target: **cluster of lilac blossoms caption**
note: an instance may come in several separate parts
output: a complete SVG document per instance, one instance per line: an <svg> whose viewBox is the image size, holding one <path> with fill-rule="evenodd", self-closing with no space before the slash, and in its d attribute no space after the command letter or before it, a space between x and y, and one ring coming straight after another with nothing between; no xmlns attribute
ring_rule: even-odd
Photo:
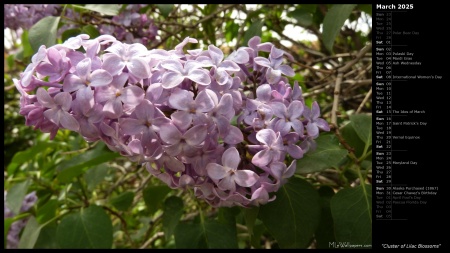
<svg viewBox="0 0 450 253"><path fill-rule="evenodd" d="M21 94L21 105L20 114L25 116L26 124L49 134L53 139L59 128L70 129L79 133L88 141L102 140L110 149L146 166L147 170L173 188L193 188L196 196L215 206L248 206L264 204L275 199L269 193L277 191L295 172L297 159L302 158L304 153L313 148L320 130L329 131L328 123L320 117L320 110L316 101L311 108L305 105L299 85L295 82L292 87L285 76L294 76L294 70L283 62L284 56L293 57L269 43L261 43L260 37L253 37L246 47L241 47L225 58L223 52L217 46L209 45L207 50L197 49L184 51L184 45L198 41L188 37L172 50L148 49L140 43L126 44L109 35L102 35L94 40L83 34L48 48L41 46L19 80L15 79L14 83ZM265 52L266 57L259 56L261 52Z"/></svg>

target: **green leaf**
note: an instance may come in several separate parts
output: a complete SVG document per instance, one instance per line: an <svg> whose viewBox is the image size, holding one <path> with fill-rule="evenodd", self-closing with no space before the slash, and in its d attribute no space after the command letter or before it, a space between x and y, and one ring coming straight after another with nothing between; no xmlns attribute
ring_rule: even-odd
<svg viewBox="0 0 450 253"><path fill-rule="evenodd" d="M111 248L113 240L113 229L111 219L103 209L98 206L92 205L87 208L83 209L78 212L67 215L61 221L57 230L57 241L61 248L76 248L80 249L95 248Z"/></svg>
<svg viewBox="0 0 450 253"><path fill-rule="evenodd" d="M111 171L113 169L106 164L101 164L96 166L95 166L88 169L84 175L84 180L85 180L87 184L88 190L92 190L105 179L105 178Z"/></svg>
<svg viewBox="0 0 450 253"><path fill-rule="evenodd" d="M28 57L33 55L34 53L33 49L30 44L29 42L28 35L28 31L26 30L24 30L21 37L22 44L23 50L23 57Z"/></svg>
<svg viewBox="0 0 450 253"><path fill-rule="evenodd" d="M210 221L206 221L201 224L190 224L182 222L178 224L175 230L175 239L176 247L180 249L192 249L207 248L211 249L232 248L230 249L237 248L237 244L236 235L231 227L225 224L220 223L217 221L214 220Z"/></svg>
<svg viewBox="0 0 450 253"><path fill-rule="evenodd" d="M308 152L304 155L302 159L297 160L297 173L309 173L321 171L328 168L333 167L337 167L342 159L347 155L348 151L344 149L340 146L337 137L333 134L330 133L326 134L322 134L315 140L317 145L316 150Z"/></svg>
<svg viewBox="0 0 450 253"><path fill-rule="evenodd" d="M244 35L244 37L242 45L247 45L249 40L255 36L261 36L262 32L262 29L264 22L260 20L256 20L258 21L251 23L250 27L247 30Z"/></svg>
<svg viewBox="0 0 450 253"><path fill-rule="evenodd" d="M329 51L333 51L333 46L335 39L342 27L345 21L349 16L356 5L357 4L334 4L331 8L326 14L323 23L323 39L324 45Z"/></svg>
<svg viewBox="0 0 450 253"><path fill-rule="evenodd" d="M253 235L253 228L259 212L259 207L253 207L251 208L245 208L244 211L245 224L246 224L248 231L250 235Z"/></svg>
<svg viewBox="0 0 450 253"><path fill-rule="evenodd" d="M56 41L58 24L60 20L60 17L51 16L47 16L40 20L30 28L28 36L30 44L34 52L37 52L41 45L45 45L47 48L55 44Z"/></svg>
<svg viewBox="0 0 450 253"><path fill-rule="evenodd" d="M89 10L98 12L105 15L114 16L118 14L121 7L121 4L86 4L84 7L84 8Z"/></svg>
<svg viewBox="0 0 450 253"><path fill-rule="evenodd" d="M169 187L165 185L160 185L162 186L148 186L143 192L143 197L146 205L150 213L151 214L155 213L158 209L162 207L162 202L167 194L172 190Z"/></svg>
<svg viewBox="0 0 450 253"><path fill-rule="evenodd" d="M368 145L372 145L372 117L368 115L362 114L357 114L355 115L351 115L350 118L352 124L357 134L362 141Z"/></svg>
<svg viewBox="0 0 450 253"><path fill-rule="evenodd" d="M82 32L88 34L90 37L90 39L96 38L96 37L100 36L100 34L96 27L95 27L92 25L87 25L82 27Z"/></svg>
<svg viewBox="0 0 450 253"><path fill-rule="evenodd" d="M6 248L7 242L7 237L9 230L9 229L11 225L14 221L14 218L4 218L4 248Z"/></svg>
<svg viewBox="0 0 450 253"><path fill-rule="evenodd" d="M41 230L38 238L34 246L35 249L58 249L59 247L56 240L57 234L57 226L56 222L52 222L49 224L44 226Z"/></svg>
<svg viewBox="0 0 450 253"><path fill-rule="evenodd" d="M34 246L39 236L40 232L40 231L44 225L39 225L34 216L29 217L29 218L25 227L22 235L19 242L19 246L18 247L22 249L32 249Z"/></svg>
<svg viewBox="0 0 450 253"><path fill-rule="evenodd" d="M38 155L42 153L44 153L47 148L53 148L57 147L57 144L52 142L44 142L38 141L34 146L24 151L20 151L15 154L12 159L10 164L7 166L8 175L14 175L16 169L23 164L33 159Z"/></svg>
<svg viewBox="0 0 450 253"><path fill-rule="evenodd" d="M22 203L27 193L28 189L31 184L31 180L25 180L24 182L18 183L14 185L7 191L6 202L7 207L16 215L18 215L19 214Z"/></svg>
<svg viewBox="0 0 450 253"><path fill-rule="evenodd" d="M286 184L282 186L276 194L276 200L260 207L259 216L270 233L278 242L280 248L304 248L308 247L319 222L320 215L319 196L316 190L306 181L292 176Z"/></svg>
<svg viewBox="0 0 450 253"><path fill-rule="evenodd" d="M170 196L172 197L167 198L164 203L164 212L162 217L163 227L164 232L166 240L169 240L173 233L183 213L183 202L181 198L174 196Z"/></svg>
<svg viewBox="0 0 450 253"><path fill-rule="evenodd" d="M302 9L297 9L293 11L288 13L287 16L296 19L298 24L304 27L307 27L311 25L312 23L312 13Z"/></svg>
<svg viewBox="0 0 450 253"><path fill-rule="evenodd" d="M348 242L349 244L356 245L358 244L363 245L372 244L372 189L371 185L363 185L365 184L353 188L349 188L339 191L331 200L331 210L335 227L336 242Z"/></svg>
<svg viewBox="0 0 450 253"><path fill-rule="evenodd" d="M156 4L156 6L160 11L162 15L163 15L166 19L172 10L173 10L174 6L173 4Z"/></svg>
<svg viewBox="0 0 450 253"><path fill-rule="evenodd" d="M316 245L317 249L326 249L330 248L330 242L335 242L333 218L332 217L330 206L330 199L334 196L334 192L332 188L327 186L322 186L317 190L320 196L321 216L320 220L319 225L315 233Z"/></svg>
<svg viewBox="0 0 450 253"><path fill-rule="evenodd" d="M134 193L130 191L128 191L123 193L111 199L110 202L114 207L120 211L127 211L130 207L132 204L134 197Z"/></svg>
<svg viewBox="0 0 450 253"><path fill-rule="evenodd" d="M262 221L258 220L256 220L253 230L253 234L250 241L251 244L254 248L259 249L261 248L261 237L263 234L263 233L267 231Z"/></svg>
<svg viewBox="0 0 450 253"><path fill-rule="evenodd" d="M356 157L361 157L364 151L365 144L359 137L354 128L352 123L350 122L344 126L340 131L342 136L349 146L354 149L354 154L355 152Z"/></svg>
<svg viewBox="0 0 450 253"><path fill-rule="evenodd" d="M57 176L58 180L63 183L69 183L73 178L78 176L82 174L84 168L89 168L103 163L114 159L115 158L120 156L120 154L109 150L105 149L102 144L94 149L81 154L74 157L59 164L56 169L59 172Z"/></svg>
<svg viewBox="0 0 450 253"><path fill-rule="evenodd" d="M50 200L42 206L37 209L36 220L41 224L43 224L51 219L55 217L57 206L58 208L58 200L54 199L52 199Z"/></svg>
<svg viewBox="0 0 450 253"><path fill-rule="evenodd" d="M368 14L371 16L372 16L372 5L370 4L359 4L358 7L359 9Z"/></svg>

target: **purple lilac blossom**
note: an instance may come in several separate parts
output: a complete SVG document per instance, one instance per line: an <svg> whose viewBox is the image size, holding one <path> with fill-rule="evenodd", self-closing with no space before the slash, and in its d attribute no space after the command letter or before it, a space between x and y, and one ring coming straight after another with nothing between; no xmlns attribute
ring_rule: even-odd
<svg viewBox="0 0 450 253"><path fill-rule="evenodd" d="M295 81L292 87L285 75L292 76L294 71L285 60L286 53L267 42L263 44L258 36L249 40L249 47L241 47L226 57L218 47L209 44L208 49L183 50L186 43L197 43L196 39L187 37L172 50L157 49L149 50L141 43L126 44L107 34L90 40L88 35L83 34L48 48L42 46L22 75L13 81L21 95L20 114L24 116L27 124L50 134L53 139L59 129L70 129L82 135L86 141L103 141L109 148L134 162L143 164L150 173L175 189L193 188L195 195L213 206L258 206L275 200L274 193L294 174L297 160L302 158L305 153L315 148L315 140L321 131L329 131L328 123L320 117L320 106L315 101L310 108L305 105L301 89ZM134 15L119 22L133 23L138 16ZM259 55L260 51L270 53L268 59Z"/></svg>

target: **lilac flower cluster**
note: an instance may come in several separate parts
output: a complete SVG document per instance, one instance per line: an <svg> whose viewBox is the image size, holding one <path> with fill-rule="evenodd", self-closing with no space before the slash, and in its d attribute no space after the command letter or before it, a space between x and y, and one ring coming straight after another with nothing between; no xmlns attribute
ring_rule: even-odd
<svg viewBox="0 0 450 253"><path fill-rule="evenodd" d="M147 4L128 4L123 11L116 15L106 22L100 22L98 25L99 33L112 35L118 40L128 43L141 43L145 45L150 45L150 43L155 41L158 30L158 28L147 14L139 13L141 9L147 6ZM13 30L23 29L28 30L36 23L43 18L47 16L57 16L61 15L62 5L58 4L4 4L4 28L9 28ZM72 20L80 20L84 22L89 22L93 18L88 15L83 15L67 7L64 14L65 17ZM75 28L79 28L79 23L74 23L66 22L58 29L58 34L61 35L63 31Z"/></svg>
<svg viewBox="0 0 450 253"><path fill-rule="evenodd" d="M9 28L13 30L17 30L20 28L27 30L32 27L32 25L36 23L41 19L47 16L59 16L62 9L62 6L58 4L4 4L4 28Z"/></svg>
<svg viewBox="0 0 450 253"><path fill-rule="evenodd" d="M7 236L7 240L6 249L14 249L18 248L19 242L19 235L22 229L27 225L28 219L22 219L16 221L12 223L9 229ZM27 194L24 199L22 205L20 209L20 213L26 212L36 203L37 199L36 192L32 192ZM16 215L8 208L6 204L6 198L8 192L4 191L4 218L11 218Z"/></svg>
<svg viewBox="0 0 450 253"><path fill-rule="evenodd" d="M128 4L126 8L117 15L113 17L110 24L99 24L99 32L102 34L109 34L114 36L118 40L127 43L140 43L144 45L150 45L151 42L155 41L156 36L158 31L158 27L154 24L153 20L149 18L147 14L139 13L139 9L140 10L148 5L146 4Z"/></svg>
<svg viewBox="0 0 450 253"><path fill-rule="evenodd" d="M21 105L20 114L25 116L28 125L49 133L52 139L60 128L76 131L88 141L102 140L110 149L146 166L147 170L172 188L193 188L196 196L215 206L248 206L264 204L275 199L269 194L278 190L295 172L297 159L314 146L314 140L319 134L319 130L330 131L327 122L320 118L320 110L316 101L311 108L305 105L300 87L296 81L292 87L285 76L294 76L294 70L283 62L284 56L293 57L269 43L261 43L260 37L253 37L246 47L241 47L226 58L218 47L209 45L207 50L199 49L183 51L184 45L198 41L188 37L172 50L154 49L149 51L140 43L129 44L123 43L108 35L103 35L91 40L88 35L80 35L50 48L42 46L32 58L32 62L14 83L21 94ZM259 56L259 52L268 53L268 58Z"/></svg>

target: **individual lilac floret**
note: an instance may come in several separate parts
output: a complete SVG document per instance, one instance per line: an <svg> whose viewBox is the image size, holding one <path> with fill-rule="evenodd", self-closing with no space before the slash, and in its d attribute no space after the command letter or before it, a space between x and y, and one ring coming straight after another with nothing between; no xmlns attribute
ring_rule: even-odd
<svg viewBox="0 0 450 253"><path fill-rule="evenodd" d="M330 131L329 125L328 124L324 119L320 118L320 109L318 104L315 100L312 105L312 110L307 107L306 107L304 112L304 116L308 121L306 128L309 136L314 137L312 138L317 138L319 134L319 128L325 131Z"/></svg>
<svg viewBox="0 0 450 253"><path fill-rule="evenodd" d="M54 98L49 95L45 89L39 88L37 91L37 99L40 104L45 107L50 109L44 111L44 116L53 123L58 126L62 126L63 127L74 131L78 131L80 126L77 120L68 112L71 107L72 99L71 95L67 92L63 92L56 94Z"/></svg>
<svg viewBox="0 0 450 253"><path fill-rule="evenodd" d="M161 66L170 71L165 72L162 78L162 84L163 88L169 89L178 86L186 78L201 85L208 85L211 81L210 77L205 70L201 69L201 64L195 61L188 61L183 65L177 60L167 60L163 62L162 61Z"/></svg>
<svg viewBox="0 0 450 253"><path fill-rule="evenodd" d="M228 190L232 193L236 191L236 184L243 187L249 187L256 183L259 177L256 173L250 170L238 170L238 166L241 160L238 152L236 148L233 147L228 149L223 153L222 158L222 165L215 163L209 163L206 168L208 175L214 180L218 181L218 187L222 190Z"/></svg>
<svg viewBox="0 0 450 253"><path fill-rule="evenodd" d="M284 151L284 147L282 142L282 138L279 132L275 133L272 129L263 129L258 131L256 135L257 140L262 143L263 150L260 151L253 156L252 163L258 166L265 166L273 161L277 161L281 156L283 151Z"/></svg>

